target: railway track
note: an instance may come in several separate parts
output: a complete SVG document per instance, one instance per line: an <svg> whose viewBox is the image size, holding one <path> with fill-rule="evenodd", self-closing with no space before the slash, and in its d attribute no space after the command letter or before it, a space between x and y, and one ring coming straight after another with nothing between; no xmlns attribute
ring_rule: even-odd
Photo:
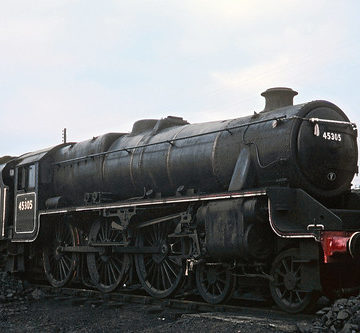
<svg viewBox="0 0 360 333"><path fill-rule="evenodd" d="M160 328L164 331L172 331L173 326L180 331L187 329L213 330L219 328L219 332L231 331L253 333L272 331L281 332L298 332L297 324L302 321L309 326L316 315L292 315L270 307L265 302L234 299L228 304L220 305L209 304L201 301L200 296L189 293L178 294L177 298L167 299L157 299L144 294L143 290L139 288L133 290L129 288L107 293L96 290L75 285L69 287L55 288L37 280L26 284L23 294L29 302L19 302L19 298L9 301L8 305L4 305L4 313L8 314L8 322L3 324L4 328L11 323L16 329L23 326L29 329L38 325L50 325L65 328L64 332L75 327L81 329L85 328L95 331L100 327L107 329L117 328L123 331L134 331L135 327L146 332L158 332Z"/></svg>
<svg viewBox="0 0 360 333"><path fill-rule="evenodd" d="M310 321L315 318L315 314L290 314L274 308L270 308L264 304L259 306L259 302L234 300L231 304L211 304L193 299L179 299L175 298L169 299L160 299L138 293L122 292L116 292L105 294L99 291L90 289L62 287L64 288L55 288L50 286L39 284L32 284L30 287L40 289L45 293L46 297L61 302L66 302L70 305L90 305L95 307L100 306L104 306L112 308L120 307L126 304L141 304L149 307L149 312L154 311L154 313L161 312L167 309L174 309L179 311L184 314L199 314L206 313L206 316L212 316L216 319L227 317L227 314L232 314L233 320L243 320L249 318L261 320L266 318L268 320L283 320L291 322L298 321ZM243 304L234 304L237 302Z"/></svg>

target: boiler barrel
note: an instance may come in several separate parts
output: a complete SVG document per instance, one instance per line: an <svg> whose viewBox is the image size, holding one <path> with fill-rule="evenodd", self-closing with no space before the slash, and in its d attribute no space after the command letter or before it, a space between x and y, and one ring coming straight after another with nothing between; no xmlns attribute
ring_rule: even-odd
<svg viewBox="0 0 360 333"><path fill-rule="evenodd" d="M192 188L200 192L210 192L227 190L240 151L243 145L241 138L244 128L235 129L230 132L221 130L243 122L250 121L249 117L236 120L213 122L198 124L175 126L163 129L157 133L155 129L136 135L126 135L121 137L113 143L109 150L118 150L126 147L145 146L140 148L136 148L128 152L124 151L111 153L105 157L104 166L104 178L105 188L114 193L120 193L124 197L143 195L145 190L151 189L164 195L174 195L178 187L182 185L188 189ZM160 144L150 145L158 142L165 142ZM213 134L200 135L211 132Z"/></svg>

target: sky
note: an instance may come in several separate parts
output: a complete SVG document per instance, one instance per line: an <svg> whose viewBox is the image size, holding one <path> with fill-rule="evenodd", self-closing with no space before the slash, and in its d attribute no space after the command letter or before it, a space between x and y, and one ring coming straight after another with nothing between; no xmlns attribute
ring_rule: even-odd
<svg viewBox="0 0 360 333"><path fill-rule="evenodd" d="M81 141L107 132L129 132L136 120L147 118L162 118L169 115L180 116L192 123L241 117L263 109L265 100L259 94L270 87L282 86L290 87L299 92L294 104L320 99L329 100L342 108L352 121L360 124L359 98L360 80L360 1L312 0L224 0L220 1L186 0L147 1L131 0L110 0L104 1L82 0L0 0L0 155L17 155L62 143L62 128L67 128L68 141Z"/></svg>

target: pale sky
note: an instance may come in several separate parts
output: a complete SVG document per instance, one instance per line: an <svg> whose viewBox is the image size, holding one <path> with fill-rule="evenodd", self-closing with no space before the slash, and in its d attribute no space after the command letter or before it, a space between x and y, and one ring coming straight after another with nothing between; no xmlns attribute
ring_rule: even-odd
<svg viewBox="0 0 360 333"><path fill-rule="evenodd" d="M69 141L81 141L106 132L129 132L135 120L146 118L159 118L171 115L180 116L192 123L241 117L263 109L264 101L260 93L270 87L287 86L299 92L295 104L317 99L329 100L341 107L351 120L360 124L359 100L360 78L360 1L309 0L279 1L241 0L203 1L199 0L163 1L112 0L106 1L78 0L0 0L0 155L17 155L61 143L61 129L67 127Z"/></svg>

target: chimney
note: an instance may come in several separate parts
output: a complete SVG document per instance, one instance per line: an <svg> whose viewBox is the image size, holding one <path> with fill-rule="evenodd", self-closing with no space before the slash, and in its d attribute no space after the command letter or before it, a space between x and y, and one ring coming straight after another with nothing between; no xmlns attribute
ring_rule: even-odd
<svg viewBox="0 0 360 333"><path fill-rule="evenodd" d="M293 105L293 99L298 93L290 88L282 87L274 87L276 88L271 88L266 90L265 92L261 93L261 95L265 98L266 102L264 110L261 112L265 112L273 110L279 108Z"/></svg>

